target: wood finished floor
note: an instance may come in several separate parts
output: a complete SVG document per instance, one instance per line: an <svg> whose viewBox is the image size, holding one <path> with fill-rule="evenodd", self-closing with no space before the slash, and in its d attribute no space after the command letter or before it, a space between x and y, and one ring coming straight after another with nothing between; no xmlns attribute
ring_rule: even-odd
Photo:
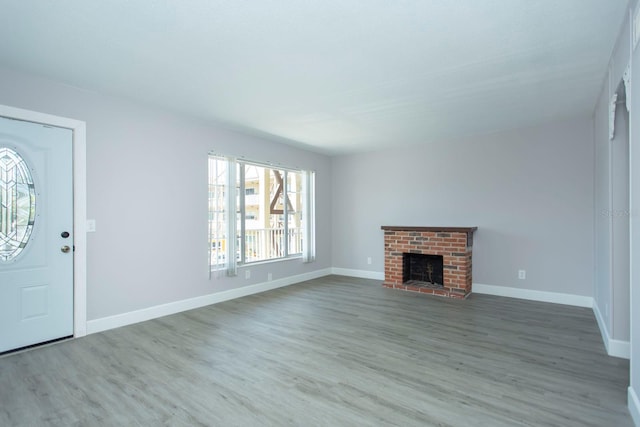
<svg viewBox="0 0 640 427"><path fill-rule="evenodd" d="M378 281L331 276L284 288L0 358L0 426L158 426L263 426L267 425L336 426L385 425L414 426L633 426L626 407L629 361L606 356L592 310L482 295L459 301L383 288Z"/></svg>

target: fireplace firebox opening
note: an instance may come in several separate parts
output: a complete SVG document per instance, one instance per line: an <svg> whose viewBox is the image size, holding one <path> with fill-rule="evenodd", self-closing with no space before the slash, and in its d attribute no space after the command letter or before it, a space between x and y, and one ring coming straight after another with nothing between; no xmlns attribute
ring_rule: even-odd
<svg viewBox="0 0 640 427"><path fill-rule="evenodd" d="M435 255L412 253L403 253L402 257L403 273L403 284L411 285L424 286L435 288L440 288L444 286L444 282L443 278L444 272L444 260L442 255Z"/></svg>

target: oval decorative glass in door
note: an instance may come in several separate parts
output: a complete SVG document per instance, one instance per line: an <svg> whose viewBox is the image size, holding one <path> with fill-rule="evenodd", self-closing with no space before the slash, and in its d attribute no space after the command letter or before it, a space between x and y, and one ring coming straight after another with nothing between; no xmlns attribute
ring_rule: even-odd
<svg viewBox="0 0 640 427"><path fill-rule="evenodd" d="M24 159L15 151L7 147L0 147L0 261L10 261L17 257L27 246L34 226L36 201L35 189L32 175Z"/></svg>

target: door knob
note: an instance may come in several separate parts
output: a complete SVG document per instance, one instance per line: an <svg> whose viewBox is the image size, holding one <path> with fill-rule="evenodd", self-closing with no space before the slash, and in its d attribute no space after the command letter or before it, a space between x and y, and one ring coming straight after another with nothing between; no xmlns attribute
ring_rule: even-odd
<svg viewBox="0 0 640 427"><path fill-rule="evenodd" d="M64 253L68 253L70 251L70 247L65 245L61 247L61 251Z"/></svg>

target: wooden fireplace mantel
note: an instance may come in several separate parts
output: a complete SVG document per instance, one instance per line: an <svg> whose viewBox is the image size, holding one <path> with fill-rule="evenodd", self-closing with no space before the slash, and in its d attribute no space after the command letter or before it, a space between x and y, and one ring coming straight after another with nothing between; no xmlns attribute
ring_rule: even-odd
<svg viewBox="0 0 640 427"><path fill-rule="evenodd" d="M429 232L456 232L471 233L478 229L475 227L435 227L413 226L381 226L381 230L394 231L406 231Z"/></svg>

